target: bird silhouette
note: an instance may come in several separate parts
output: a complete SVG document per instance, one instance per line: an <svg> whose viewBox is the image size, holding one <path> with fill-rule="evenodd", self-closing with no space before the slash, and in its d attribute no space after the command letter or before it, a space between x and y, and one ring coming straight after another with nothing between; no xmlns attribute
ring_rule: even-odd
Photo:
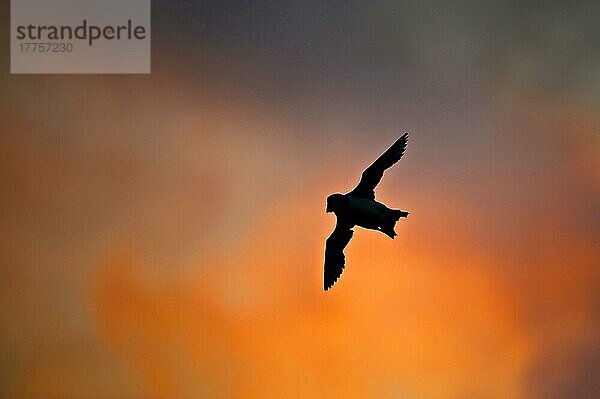
<svg viewBox="0 0 600 399"><path fill-rule="evenodd" d="M400 138L363 172L359 183L353 190L346 194L334 194L327 196L326 213L333 212L336 216L336 227L326 241L324 268L324 290L328 291L337 281L343 272L345 265L344 249L348 244L354 234L353 227L358 226L368 229L380 231L393 239L397 235L394 229L396 222L402 217L406 218L409 214L408 212L389 208L383 204L375 200L375 189L381 180L385 171L401 159L406 149L408 138L408 133L404 133Z"/></svg>

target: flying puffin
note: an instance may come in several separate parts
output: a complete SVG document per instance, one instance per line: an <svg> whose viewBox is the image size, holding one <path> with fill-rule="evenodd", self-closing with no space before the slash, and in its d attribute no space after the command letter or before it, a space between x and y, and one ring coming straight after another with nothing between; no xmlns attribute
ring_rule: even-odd
<svg viewBox="0 0 600 399"><path fill-rule="evenodd" d="M353 190L346 194L332 194L327 197L326 213L334 212L337 219L335 229L326 241L324 268L324 291L329 290L342 274L345 264L345 256L343 251L353 236L353 227L357 226L382 232L393 239L397 235L394 229L396 222L402 217L406 218L410 213L401 210L391 209L379 202L375 201L375 188L381 180L385 171L401 159L407 145L408 133L404 133L400 138L363 172L359 183Z"/></svg>

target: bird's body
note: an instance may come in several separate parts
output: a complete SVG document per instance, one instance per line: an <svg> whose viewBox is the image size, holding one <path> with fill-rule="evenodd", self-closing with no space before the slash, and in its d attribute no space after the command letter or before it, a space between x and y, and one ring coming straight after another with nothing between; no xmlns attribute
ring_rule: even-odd
<svg viewBox="0 0 600 399"><path fill-rule="evenodd" d="M365 199L349 195L349 206L352 223L356 225L364 228L383 231L386 235L389 230L393 231L393 227L399 217L399 211L394 210L389 208L383 204L374 200Z"/></svg>
<svg viewBox="0 0 600 399"><path fill-rule="evenodd" d="M339 223L350 228L357 226L367 229L380 231L386 234L392 238L396 235L393 229L395 224L403 214L402 211L391 209L378 201L362 198L347 194L347 209L342 209L333 211L336 215Z"/></svg>
<svg viewBox="0 0 600 399"><path fill-rule="evenodd" d="M385 170L397 162L403 154L407 143L408 134L406 133L370 166L364 171L357 187L347 194L333 194L328 197L326 211L335 213L337 219L336 228L327 240L325 254L324 288L327 290L332 287L344 270L345 260L343 250L353 236L353 227L358 226L368 229L380 231L393 239L397 235L394 229L395 225L399 218L408 216L408 212L388 208L387 206L375 200L375 188L383 176Z"/></svg>

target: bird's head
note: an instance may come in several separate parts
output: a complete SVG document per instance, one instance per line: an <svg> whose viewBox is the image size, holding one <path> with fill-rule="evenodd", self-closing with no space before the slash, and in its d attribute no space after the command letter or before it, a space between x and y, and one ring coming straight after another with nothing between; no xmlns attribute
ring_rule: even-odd
<svg viewBox="0 0 600 399"><path fill-rule="evenodd" d="M337 194L332 194L327 197L327 200L326 213L334 212L340 209L341 207L344 203L345 199L344 195L336 193Z"/></svg>

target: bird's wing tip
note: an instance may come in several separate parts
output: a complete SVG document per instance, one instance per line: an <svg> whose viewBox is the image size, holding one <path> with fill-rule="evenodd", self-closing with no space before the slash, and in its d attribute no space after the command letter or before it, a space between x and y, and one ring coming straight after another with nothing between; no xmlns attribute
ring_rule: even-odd
<svg viewBox="0 0 600 399"><path fill-rule="evenodd" d="M324 287L324 292L327 292L332 289L332 288L335 284L337 282L337 278L335 281L329 283L329 285L326 284L328 283L324 283L323 289Z"/></svg>

